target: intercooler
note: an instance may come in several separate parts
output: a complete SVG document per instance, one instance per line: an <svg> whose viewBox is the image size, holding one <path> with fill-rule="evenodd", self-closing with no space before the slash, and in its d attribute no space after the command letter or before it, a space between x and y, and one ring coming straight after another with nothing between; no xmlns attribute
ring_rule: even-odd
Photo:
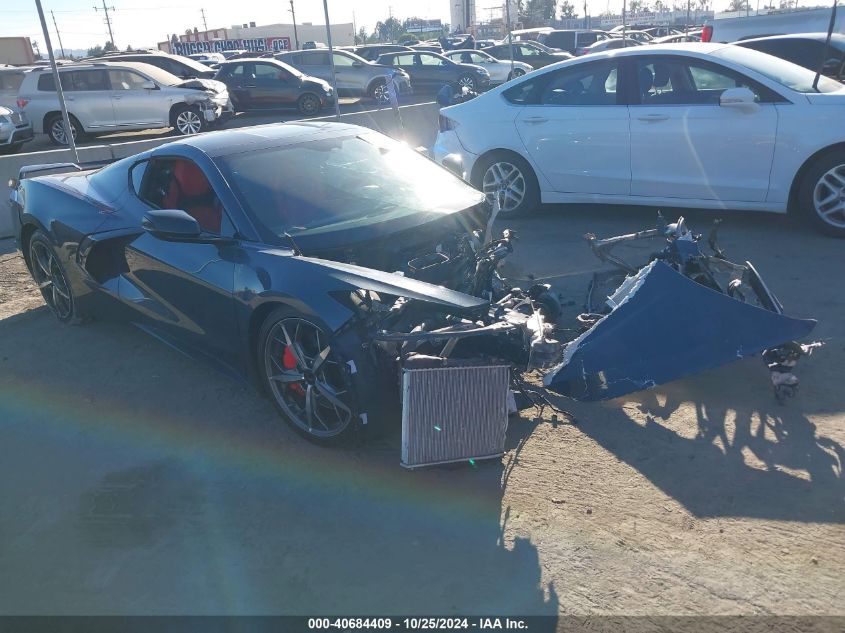
<svg viewBox="0 0 845 633"><path fill-rule="evenodd" d="M488 366L463 366L414 369L404 369L402 376L402 449L401 462L404 467L411 468L453 462L497 457L503 454L508 420L508 397L510 368L506 365Z"/></svg>

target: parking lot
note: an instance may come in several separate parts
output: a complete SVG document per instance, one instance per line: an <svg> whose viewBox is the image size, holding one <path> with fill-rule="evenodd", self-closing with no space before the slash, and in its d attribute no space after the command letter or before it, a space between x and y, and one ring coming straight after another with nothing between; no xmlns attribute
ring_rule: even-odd
<svg viewBox="0 0 845 633"><path fill-rule="evenodd" d="M311 445L283 424L267 399L125 325L101 321L78 327L60 326L49 313L9 239L0 243L0 427L3 432L0 505L0 612L23 614L513 613L555 615L845 615L841 569L845 563L845 438L841 373L845 338L842 242L818 234L790 217L748 213L685 212L692 229L705 232L714 217L723 217L722 242L730 258L753 261L792 316L819 319L812 337L826 345L799 364L800 392L783 406L775 401L766 369L758 357L616 400L593 404L556 400L572 419L530 409L511 419L506 455L500 460L410 472L399 468L399 429L372 445L332 450ZM507 224L521 236L506 272L517 279L533 274L562 293L569 317L580 311L589 276L601 266L588 250L582 234L615 235L655 225L656 208L558 205ZM239 116L234 124L260 122Z"/></svg>

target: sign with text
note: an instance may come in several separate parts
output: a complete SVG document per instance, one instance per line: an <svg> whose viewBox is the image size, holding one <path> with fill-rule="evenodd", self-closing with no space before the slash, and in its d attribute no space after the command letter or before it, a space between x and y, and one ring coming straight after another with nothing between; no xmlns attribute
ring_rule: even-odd
<svg viewBox="0 0 845 633"><path fill-rule="evenodd" d="M193 41L170 43L171 53L179 55L186 55L208 52L220 52L234 50L245 50L253 52L266 52L270 51L277 52L286 51L291 49L290 37L275 37L240 39L215 40L207 41Z"/></svg>

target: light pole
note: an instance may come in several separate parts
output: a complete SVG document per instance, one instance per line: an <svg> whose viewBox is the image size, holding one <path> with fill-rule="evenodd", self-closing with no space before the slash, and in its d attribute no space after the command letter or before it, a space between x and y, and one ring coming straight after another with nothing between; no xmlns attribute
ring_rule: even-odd
<svg viewBox="0 0 845 633"><path fill-rule="evenodd" d="M294 4L294 0L290 0L290 11L292 15L292 19L294 31L295 41L295 49L299 51L299 45L297 29L295 15Z"/></svg>
<svg viewBox="0 0 845 633"><path fill-rule="evenodd" d="M336 75L335 65L333 53L333 49L331 29L327 3L327 0L323 0L327 35L327 41L329 50L331 71L332 80L332 84L334 95L336 119L340 120L339 95L338 95Z"/></svg>

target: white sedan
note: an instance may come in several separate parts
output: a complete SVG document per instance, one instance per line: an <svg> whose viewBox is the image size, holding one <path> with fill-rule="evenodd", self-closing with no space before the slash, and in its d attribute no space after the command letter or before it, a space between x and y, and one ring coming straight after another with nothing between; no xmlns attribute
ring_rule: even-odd
<svg viewBox="0 0 845 633"><path fill-rule="evenodd" d="M533 71L533 67L524 62L514 61L512 68L510 60L500 60L485 52L471 49L458 49L443 53L447 57L457 63L462 63L478 65L485 69L489 72L491 84L496 85L524 75Z"/></svg>
<svg viewBox="0 0 845 633"><path fill-rule="evenodd" d="M608 203L672 207L738 209L783 213L796 208L825 232L845 237L845 86L813 72L758 51L722 44L673 44L614 50L554 64L458 105L443 109L434 154L439 163L448 155L459 155L466 179L500 203L501 215L516 216L544 203Z"/></svg>

